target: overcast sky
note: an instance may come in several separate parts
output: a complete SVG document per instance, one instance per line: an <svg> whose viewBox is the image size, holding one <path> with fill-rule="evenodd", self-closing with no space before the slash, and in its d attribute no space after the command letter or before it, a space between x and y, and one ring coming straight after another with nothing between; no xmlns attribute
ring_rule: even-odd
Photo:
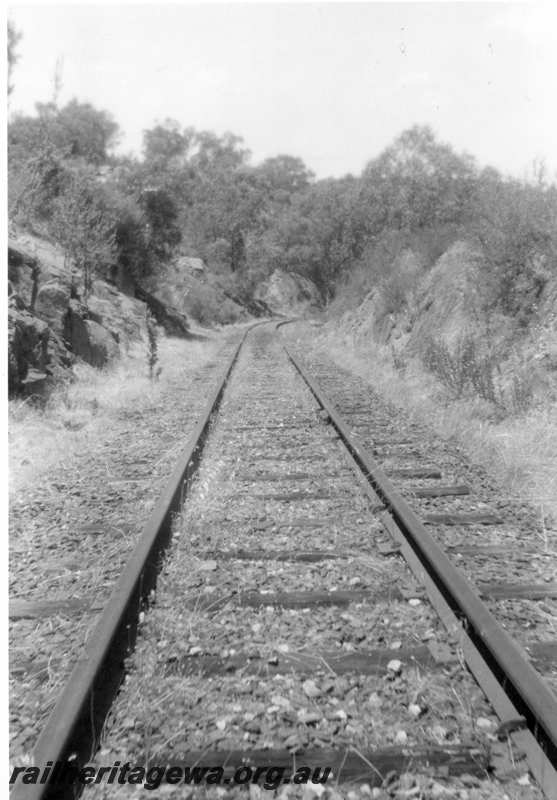
<svg viewBox="0 0 557 800"><path fill-rule="evenodd" d="M56 60L63 58L61 104L74 96L111 112L123 131L120 150L140 153L142 130L170 116L183 125L242 135L256 162L279 152L300 156L319 177L356 173L400 132L413 124L430 124L441 139L507 172L522 176L534 158L544 158L553 173L557 170L557 48L556 19L549 6L499 3L357 3L112 5L16 5L8 13L23 36L18 48L20 59L13 76L15 86L9 109L32 112L35 102L51 98Z"/></svg>

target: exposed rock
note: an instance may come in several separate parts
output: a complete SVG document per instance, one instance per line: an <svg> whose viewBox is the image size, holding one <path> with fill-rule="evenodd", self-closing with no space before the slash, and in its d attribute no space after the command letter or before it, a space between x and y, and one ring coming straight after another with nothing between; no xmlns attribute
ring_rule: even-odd
<svg viewBox="0 0 557 800"><path fill-rule="evenodd" d="M127 349L133 341L146 340L146 315L147 307L145 303L140 300L122 293L105 281L94 280L92 290L88 303L89 317L108 330L121 347Z"/></svg>
<svg viewBox="0 0 557 800"><path fill-rule="evenodd" d="M69 272L66 260L63 253L59 247L43 238L27 233L20 232L16 236L9 239L8 246L18 253L18 257L28 262L36 261L40 267L42 281L46 281L58 279L69 283Z"/></svg>
<svg viewBox="0 0 557 800"><path fill-rule="evenodd" d="M8 303L10 308L13 308L18 310L22 310L26 309L26 305L23 300L16 291L12 282L8 278Z"/></svg>
<svg viewBox="0 0 557 800"><path fill-rule="evenodd" d="M70 291L69 286L58 281L49 281L41 286L37 294L34 312L51 327L58 334L63 336L64 330L64 322L70 300Z"/></svg>
<svg viewBox="0 0 557 800"><path fill-rule="evenodd" d="M416 293L415 304L412 310L413 323L409 344L417 347L428 337L442 338L450 345L462 335L478 332L478 324L484 322L481 291L482 283L482 264L480 255L465 242L455 242L438 260L431 270L426 273Z"/></svg>
<svg viewBox="0 0 557 800"><path fill-rule="evenodd" d="M288 316L304 314L322 307L322 299L318 289L312 281L296 273L289 273L277 268L270 277L257 286L254 295L255 300L263 303L274 313Z"/></svg>
<svg viewBox="0 0 557 800"><path fill-rule="evenodd" d="M93 320L88 318L88 310L77 301L71 299L65 321L64 338L73 353L95 367L103 367L113 358L117 356L119 352L118 344L108 330Z"/></svg>
<svg viewBox="0 0 557 800"><path fill-rule="evenodd" d="M51 243L32 234L19 231L9 239L9 301L11 312L27 312L19 319L12 315L10 353L10 391L14 393L38 389L51 384L57 375L65 375L73 353L95 366L103 366L119 353L119 344L127 349L132 341L146 341L146 307L144 303L119 291L116 287L102 280L94 280L87 309L73 299L70 270L61 250Z"/></svg>
<svg viewBox="0 0 557 800"><path fill-rule="evenodd" d="M14 290L19 296L28 308L33 309L38 291L40 272L40 267L37 259L32 253L21 248L17 240L9 239L8 244L8 278Z"/></svg>
<svg viewBox="0 0 557 800"><path fill-rule="evenodd" d="M272 310L264 301L256 299L246 300L244 301L236 296L223 289L223 294L230 300L239 306L247 310L251 314L256 317L268 316L273 314Z"/></svg>
<svg viewBox="0 0 557 800"><path fill-rule="evenodd" d="M47 361L48 325L34 317L27 311L9 309L8 318L8 378L9 394L21 393L24 387L23 383L30 369L35 369L44 372Z"/></svg>
<svg viewBox="0 0 557 800"><path fill-rule="evenodd" d="M136 289L136 297L145 303L156 320L164 329L168 335L183 338L190 338L191 334L189 330L189 325L186 317L174 308L164 302L156 295L138 286Z"/></svg>
<svg viewBox="0 0 557 800"><path fill-rule="evenodd" d="M183 272L189 271L193 273L202 274L206 272L205 266L203 260L199 258L186 256L181 256L176 261L176 267L178 271Z"/></svg>
<svg viewBox="0 0 557 800"><path fill-rule="evenodd" d="M119 352L118 344L110 332L96 322L90 319L84 320L87 333L88 342L84 352L77 353L93 366L100 367L105 366L109 361L118 356Z"/></svg>
<svg viewBox="0 0 557 800"><path fill-rule="evenodd" d="M143 289L187 317L193 317L203 324L208 323L219 323L224 324L248 318L252 311L239 299L222 287L217 277L206 269L201 259L187 256L182 256L172 263L161 266L156 275L146 278L143 283Z"/></svg>
<svg viewBox="0 0 557 800"><path fill-rule="evenodd" d="M34 394L44 395L52 388L56 381L70 376L69 369L74 361L61 341L47 324L27 311L11 307L8 316L8 386L10 396L21 394L26 396Z"/></svg>
<svg viewBox="0 0 557 800"><path fill-rule="evenodd" d="M411 260L393 266L393 274L402 280L403 291L395 310L387 314L389 304L385 302L384 283L374 287L356 307L344 313L336 324L336 332L347 339L361 342L372 341L387 347L395 360L400 357L400 365L407 363L407 356L428 359L427 345L432 341L444 342L452 354L461 352L463 336L472 340L478 358L497 359L497 388L510 404L527 403L527 392L541 398L555 397L557 393L557 276L548 276L533 305L530 297L525 304L531 309L527 326L520 324L518 317L487 306L485 296L488 271L481 252L467 242L454 242L428 271L418 264L418 270L411 268Z"/></svg>
<svg viewBox="0 0 557 800"><path fill-rule="evenodd" d="M481 334L486 324L485 315L482 309L481 261L478 253L469 245L463 242L456 242L441 257L429 271L424 271L410 252L403 252L393 272L400 282L401 300L398 308L390 314L386 312L385 292L389 291L382 284L367 293L359 307L343 316L343 325L361 338L371 337L380 344L389 346L398 352L406 350L417 352L429 338L442 339L450 346L460 337L468 333ZM502 331L505 327L504 320L497 320ZM492 312L491 321L495 318Z"/></svg>

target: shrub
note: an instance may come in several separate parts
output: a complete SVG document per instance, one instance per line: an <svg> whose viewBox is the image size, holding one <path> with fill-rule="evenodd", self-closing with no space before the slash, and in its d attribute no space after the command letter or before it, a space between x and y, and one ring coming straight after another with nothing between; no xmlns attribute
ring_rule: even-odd
<svg viewBox="0 0 557 800"><path fill-rule="evenodd" d="M514 180L504 180L491 170L486 170L482 175L478 196L478 216L473 226L473 232L480 243L487 262L485 303L488 308L496 307L515 318L523 326L527 325L536 307L537 301L549 277L557 271L557 188L540 183L536 185Z"/></svg>
<svg viewBox="0 0 557 800"><path fill-rule="evenodd" d="M471 335L462 335L455 343L452 352L446 342L429 338L422 353L422 360L427 369L435 375L449 392L453 399L459 399L468 394L474 394L496 405L500 405L502 398L496 379L498 371L497 359L493 352L481 353L476 341Z"/></svg>
<svg viewBox="0 0 557 800"><path fill-rule="evenodd" d="M380 292L383 314L399 314L408 304L410 296L416 288L418 277L416 273L397 265L393 269L392 274L381 283Z"/></svg>
<svg viewBox="0 0 557 800"><path fill-rule="evenodd" d="M534 385L535 378L530 365L517 364L516 360L507 358L505 375L500 365L501 355L495 348L482 348L472 335L464 335L457 340L452 350L445 342L430 338L427 342L422 354L422 360L427 369L432 372L448 391L452 399L460 399L466 396L477 396L488 402L496 409L500 416L514 416L526 413L533 405L535 397Z"/></svg>
<svg viewBox="0 0 557 800"><path fill-rule="evenodd" d="M437 340L429 338L422 352L422 360L426 368L434 374L454 399L462 397L469 382L468 361L470 349L468 341L463 347L462 341L455 352L451 352L446 342L442 340Z"/></svg>
<svg viewBox="0 0 557 800"><path fill-rule="evenodd" d="M509 401L508 406L511 413L515 415L525 414L531 408L534 398L534 390L531 369L527 368L513 374L509 392Z"/></svg>
<svg viewBox="0 0 557 800"><path fill-rule="evenodd" d="M146 315L146 324L148 339L148 358L149 376L151 380L158 379L161 369L155 369L159 359L158 354L158 340L159 336L156 321L148 309Z"/></svg>

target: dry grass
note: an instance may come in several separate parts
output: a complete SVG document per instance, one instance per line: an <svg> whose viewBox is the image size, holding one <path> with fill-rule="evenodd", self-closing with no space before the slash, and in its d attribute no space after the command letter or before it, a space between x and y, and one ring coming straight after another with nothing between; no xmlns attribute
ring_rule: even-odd
<svg viewBox="0 0 557 800"><path fill-rule="evenodd" d="M533 504L539 511L542 525L557 527L557 404L550 401L523 414L502 419L495 419L491 405L480 398L473 398L450 401L434 376L426 372L416 360L409 360L404 371L396 370L389 350L366 339L358 342L350 334L340 338L337 330L330 323L314 341L314 348L325 352L342 367L350 370L378 389L383 396L419 420L424 421L444 438L455 437L473 461L483 466L514 494Z"/></svg>
<svg viewBox="0 0 557 800"><path fill-rule="evenodd" d="M80 362L73 368L77 378L73 383L57 388L50 397L45 407L41 408L26 401L14 400L9 403L9 439L10 495L23 491L40 481L47 485L56 478L57 466L69 466L78 454L92 449L101 440L110 437L112 421L130 413L136 414L156 404L173 385L187 385L188 376L196 369L211 361L220 347L220 340L216 338L203 341L187 341L167 338L160 340L158 365L162 368L159 380L150 380L148 358L144 345L137 345L129 354L102 371Z"/></svg>

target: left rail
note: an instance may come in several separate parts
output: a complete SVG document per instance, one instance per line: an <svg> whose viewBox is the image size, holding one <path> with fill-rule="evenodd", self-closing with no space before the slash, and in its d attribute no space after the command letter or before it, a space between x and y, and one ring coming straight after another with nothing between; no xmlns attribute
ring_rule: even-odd
<svg viewBox="0 0 557 800"><path fill-rule="evenodd" d="M180 510L192 479L198 468L213 416L218 411L224 391L243 344L253 324L243 335L220 376L195 429L189 438L169 479L165 490L152 511L96 626L88 640L36 742L33 752L33 765L60 764L78 770L88 761L96 749L104 721L124 676L126 658L133 650L141 613L155 587L161 556L171 537L173 515ZM14 800L63 800L76 797L77 785L70 780L66 786L48 784L16 785L11 795Z"/></svg>

